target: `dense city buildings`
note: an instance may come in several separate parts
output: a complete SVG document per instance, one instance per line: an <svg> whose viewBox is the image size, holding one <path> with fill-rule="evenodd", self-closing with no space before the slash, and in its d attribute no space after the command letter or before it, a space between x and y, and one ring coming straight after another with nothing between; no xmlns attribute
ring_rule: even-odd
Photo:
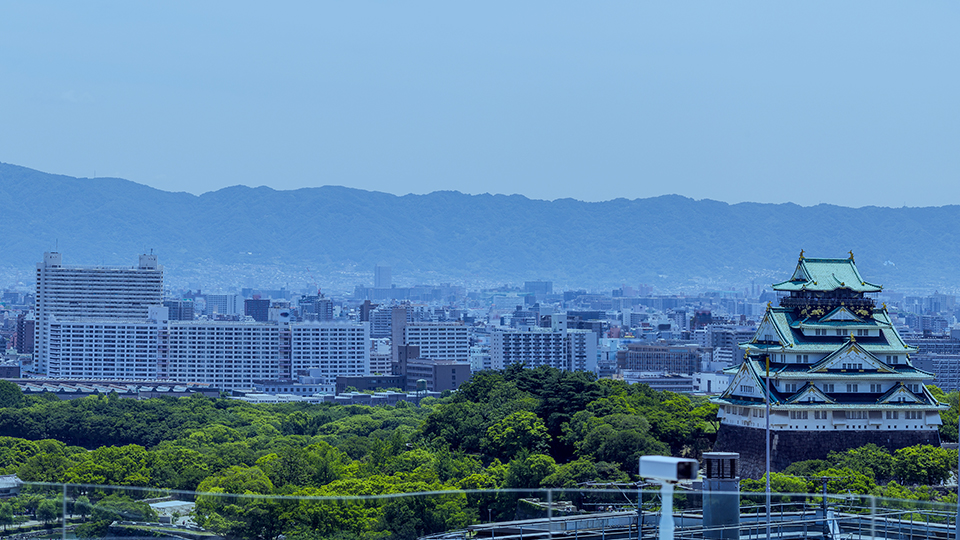
<svg viewBox="0 0 960 540"><path fill-rule="evenodd" d="M714 400L720 407L721 426L716 445L718 451L740 451L744 469L753 475L762 470L767 403L770 410L769 425L777 440L772 457L773 470L779 470L796 461L825 458L827 452L872 443L891 449L918 444L939 444L940 411L945 409L924 385L934 374L916 368L910 358L918 349L904 342L895 327L885 305L878 306L869 295L880 293L882 288L866 281L857 270L852 253L848 259L807 259L802 253L791 278L772 287L783 294L778 306L769 306L753 338L742 345L747 357L736 369L728 390Z"/></svg>
<svg viewBox="0 0 960 540"><path fill-rule="evenodd" d="M714 394L726 391L740 361L766 315L766 305L792 293L755 286L748 291L707 291L691 295L657 294L651 285L622 285L607 291L577 289L557 290L553 282L541 279L470 291L452 284L406 286L392 267L374 267L372 285L357 285L353 293L321 291L314 277L301 289L247 283L240 289L216 283L217 294L201 293L202 281L185 290L164 288L163 271L151 254L135 267L63 267L57 254L48 254L38 267L36 291L5 290L0 315L0 343L8 347L2 363L14 372L64 378L197 381L227 390L269 392L289 387L296 396L312 390L333 391L337 378L396 377L403 359L426 381L443 380L442 369L454 370L439 389L462 383L464 370L502 369L514 364L581 370L674 391ZM911 365L933 375L933 383L948 391L960 388L960 331L955 328L958 312L955 297L938 292L928 296L910 296L884 291L866 294L885 306L889 322L910 348ZM45 349L40 351L41 314L44 318Z"/></svg>

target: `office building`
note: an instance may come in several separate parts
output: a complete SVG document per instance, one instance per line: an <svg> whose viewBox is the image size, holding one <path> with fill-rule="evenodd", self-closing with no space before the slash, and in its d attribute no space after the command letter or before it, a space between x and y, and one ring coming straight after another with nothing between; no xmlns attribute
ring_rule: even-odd
<svg viewBox="0 0 960 540"><path fill-rule="evenodd" d="M379 289L388 289L392 287L391 271L391 267L376 265L374 272L374 288Z"/></svg>
<svg viewBox="0 0 960 540"><path fill-rule="evenodd" d="M651 372L689 375L699 371L703 360L709 361L712 357L712 349L702 348L697 345L690 345L659 343L652 344L638 343L630 343L625 350L618 351L617 356L618 370L641 372Z"/></svg>
<svg viewBox="0 0 960 540"><path fill-rule="evenodd" d="M163 302L163 306L167 308L169 320L177 320L192 321L195 317L195 305L193 300L183 299L185 300L167 300Z"/></svg>
<svg viewBox="0 0 960 540"><path fill-rule="evenodd" d="M419 347L419 357L438 361L469 362L469 340L468 329L462 322L415 322L404 324L402 338L404 345Z"/></svg>
<svg viewBox="0 0 960 540"><path fill-rule="evenodd" d="M269 319L270 299L265 299L255 298L253 299L248 299L244 301L244 315L252 317L256 321L261 322L265 322Z"/></svg>
<svg viewBox="0 0 960 540"><path fill-rule="evenodd" d="M206 307L203 314L212 319L218 316L226 316L231 317L241 315L244 311L244 300L242 296L234 294L205 294ZM191 319L177 319L180 320L193 320Z"/></svg>

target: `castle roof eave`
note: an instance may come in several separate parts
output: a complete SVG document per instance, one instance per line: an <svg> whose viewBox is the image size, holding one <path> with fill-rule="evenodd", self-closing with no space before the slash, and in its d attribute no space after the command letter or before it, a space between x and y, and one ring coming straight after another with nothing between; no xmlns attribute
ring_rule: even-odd
<svg viewBox="0 0 960 540"><path fill-rule="evenodd" d="M801 257L791 278L783 282L775 284L771 287L776 291L791 292L809 291L823 292L846 288L853 292L864 293L882 292L882 286L866 282L859 273L852 257L845 259L811 258Z"/></svg>

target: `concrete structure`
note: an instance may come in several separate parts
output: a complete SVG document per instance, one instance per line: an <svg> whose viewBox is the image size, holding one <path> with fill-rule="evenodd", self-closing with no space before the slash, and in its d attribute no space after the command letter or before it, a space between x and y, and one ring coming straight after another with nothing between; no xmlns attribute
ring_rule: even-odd
<svg viewBox="0 0 960 540"><path fill-rule="evenodd" d="M391 268L392 267L376 265L374 271L374 289L388 289L392 287Z"/></svg>
<svg viewBox="0 0 960 540"><path fill-rule="evenodd" d="M368 391L386 390L392 388L404 390L407 384L405 375L395 375L388 374L384 375L352 376L337 376L335 389L337 394L341 394L346 392L348 388L352 387L361 392Z"/></svg>
<svg viewBox="0 0 960 540"><path fill-rule="evenodd" d="M438 392L457 389L471 378L472 372L469 363L418 358L406 361L404 368L404 374L406 378L406 388L408 392L416 391L417 380L422 380L426 381L427 390Z"/></svg>
<svg viewBox="0 0 960 540"><path fill-rule="evenodd" d="M204 313L208 317L213 318L217 315L236 316L244 314L245 310L244 300L242 296L234 294L206 294L205 299L206 303ZM178 318L173 320L192 320L192 316L190 319L182 318Z"/></svg>
<svg viewBox="0 0 960 540"><path fill-rule="evenodd" d="M371 338L370 343L370 349L369 372L372 375L380 374L384 375L392 373L392 358L390 342L389 338L381 338L377 339Z"/></svg>
<svg viewBox="0 0 960 540"><path fill-rule="evenodd" d="M310 296L303 296L298 300L299 315L300 321L330 321L334 319L334 306L333 301L321 294Z"/></svg>
<svg viewBox="0 0 960 540"><path fill-rule="evenodd" d="M244 315L252 317L255 321L264 322L269 319L270 299L263 299L255 298L253 299L248 299L244 301Z"/></svg>
<svg viewBox="0 0 960 540"><path fill-rule="evenodd" d="M776 308L770 305L753 339L740 345L748 354L743 364L729 370L734 377L728 390L712 400L719 405L720 429L714 450L740 452L743 475L759 477L763 470L764 454L763 447L766 403L770 401L770 428L778 442L771 458L774 470L781 470L792 462L825 457L827 452L874 443L892 450L906 445L939 443L940 411L947 409L923 386L934 374L915 368L909 356L918 350L904 342L893 325L885 306L878 308L867 294L878 293L882 287L866 282L857 271L852 254L849 259L806 259L802 253L791 278L772 287L785 294ZM769 379L770 393L764 390Z"/></svg>
<svg viewBox="0 0 960 540"><path fill-rule="evenodd" d="M419 357L438 361L469 362L469 340L468 329L463 323L455 322L441 322L435 323L416 322L407 324L403 327L402 344L419 347Z"/></svg>
<svg viewBox="0 0 960 540"><path fill-rule="evenodd" d="M622 377L625 382L632 384L645 384L658 391L669 391L677 393L692 393L694 390L694 377L687 375L657 372L646 372L624 371Z"/></svg>
<svg viewBox="0 0 960 540"><path fill-rule="evenodd" d="M154 319L134 321L96 320L60 322L54 318L50 325L50 365L56 368L57 377L163 379L184 382L205 382L222 389L253 389L255 381L291 378L298 373L314 370L331 384L338 375L365 375L369 371L368 324L328 322L292 324L284 322L261 323L234 321L168 321L164 319L165 309L155 307Z"/></svg>
<svg viewBox="0 0 960 540"><path fill-rule="evenodd" d="M193 300L183 299L185 300L167 300L163 302L163 306L167 308L169 320L177 320L192 321L195 317L195 305ZM211 306L208 302L207 307Z"/></svg>
<svg viewBox="0 0 960 540"><path fill-rule="evenodd" d="M290 325L291 339L291 350L290 363L293 373L313 370L331 383L339 376L360 376L369 374L369 323L333 322L296 323Z"/></svg>
<svg viewBox="0 0 960 540"><path fill-rule="evenodd" d="M626 349L617 352L617 363L619 369L634 371L691 374L699 371L703 360L709 360L712 356L712 349L702 348L698 345L657 343L653 344L635 343L629 343Z"/></svg>
<svg viewBox="0 0 960 540"><path fill-rule="evenodd" d="M42 262L37 264L36 276L35 317L35 368L38 372L60 377L60 364L51 364L50 354L51 340L51 323L55 320L83 320L93 318L105 320L117 320L146 319L149 307L162 305L163 269L158 263L156 254L144 254L139 256L138 266L132 267L82 266L67 266L63 264L61 253L46 252Z"/></svg>
<svg viewBox="0 0 960 540"><path fill-rule="evenodd" d="M200 394L210 397L219 397L220 389L208 384L198 383L185 383L167 380L79 379L46 379L30 378L28 379L11 379L25 395L36 395L49 393L65 401L95 395L104 395L115 393L119 398L136 399L146 399L160 397L185 397L195 394Z"/></svg>
<svg viewBox="0 0 960 540"><path fill-rule="evenodd" d="M17 324L15 338L15 346L19 354L33 354L35 351L34 345L35 341L35 334L36 330L34 317L32 312L28 313L19 313L17 320Z"/></svg>
<svg viewBox="0 0 960 540"><path fill-rule="evenodd" d="M520 363L532 368L544 365L561 369L574 371L578 370L597 371L597 337L593 332L582 330L568 330L561 325L556 328L499 329L492 333L490 351L492 368L499 370L516 363Z"/></svg>

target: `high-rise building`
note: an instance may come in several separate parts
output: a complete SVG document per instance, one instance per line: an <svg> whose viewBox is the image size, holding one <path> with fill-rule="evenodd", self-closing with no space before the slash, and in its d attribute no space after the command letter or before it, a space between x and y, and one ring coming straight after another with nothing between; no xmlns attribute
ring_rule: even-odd
<svg viewBox="0 0 960 540"><path fill-rule="evenodd" d="M333 301L322 294L316 295L304 295L298 300L298 305L300 320L305 321L329 321L334 319L334 309Z"/></svg>
<svg viewBox="0 0 960 540"><path fill-rule="evenodd" d="M183 299L185 300L168 300L163 302L163 306L168 309L168 316L169 320L179 320L192 321L195 317L195 305L193 300Z"/></svg>
<svg viewBox="0 0 960 540"><path fill-rule="evenodd" d="M770 304L753 338L739 346L747 352L743 363L727 371L734 376L727 391L712 400L719 405L721 424L714 450L740 452L743 473L758 479L764 472L765 428L768 420L774 444L770 458L772 470L779 471L795 461L826 458L827 452L872 443L891 450L918 444L939 445L940 411L946 409L923 384L935 375L915 367L910 357L918 349L905 343L894 326L885 306L878 307L869 295L881 292L881 287L868 282L859 274L852 255L847 259L808 259L801 253L796 269L788 280L774 285L773 290L786 294L775 307Z"/></svg>
<svg viewBox="0 0 960 540"><path fill-rule="evenodd" d="M229 316L240 315L244 310L244 298L236 294L205 294L206 306L204 310L204 315L211 318L217 315L224 315Z"/></svg>
<svg viewBox="0 0 960 540"><path fill-rule="evenodd" d="M374 273L374 288L381 289L388 289L392 287L391 271L391 267L376 265Z"/></svg>
<svg viewBox="0 0 960 540"><path fill-rule="evenodd" d="M74 321L94 318L103 320L146 319L150 306L159 306L162 302L163 280L163 269L154 254L140 254L138 265L130 267L92 266L67 266L62 263L62 254L55 252L46 252L42 262L37 263L35 307L35 368L38 372L53 376L59 376L58 367L50 364L50 339L51 323L55 321Z"/></svg>
<svg viewBox="0 0 960 540"><path fill-rule="evenodd" d="M28 313L23 312L18 315L15 339L15 346L19 354L34 354L35 326L35 321L32 312Z"/></svg>
<svg viewBox="0 0 960 540"><path fill-rule="evenodd" d="M269 319L270 299L265 299L256 298L252 299L248 299L244 301L244 315L252 317L255 321L264 322Z"/></svg>
<svg viewBox="0 0 960 540"><path fill-rule="evenodd" d="M552 293L553 282L549 281L538 280L536 281L526 281L524 284L524 293L530 294L541 297Z"/></svg>

